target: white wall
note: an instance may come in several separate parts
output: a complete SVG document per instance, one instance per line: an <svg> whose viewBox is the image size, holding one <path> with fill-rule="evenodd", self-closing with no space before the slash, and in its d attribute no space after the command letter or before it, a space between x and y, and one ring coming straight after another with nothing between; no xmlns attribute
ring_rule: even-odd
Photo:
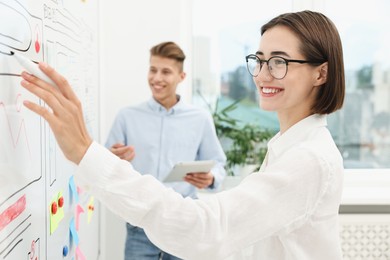
<svg viewBox="0 0 390 260"><path fill-rule="evenodd" d="M114 0L110 1L101 1L101 55L102 89L102 107L103 111L102 134L103 139L107 133L104 129L106 124L110 125L119 108L131 104L136 104L148 98L150 94L146 79L149 62L149 49L158 42L169 40L177 42L184 50L187 55L186 70L190 73L191 47L191 20L190 1L171 0L167 1L148 0L135 2ZM191 78L187 78L180 88L186 88Z"/></svg>
<svg viewBox="0 0 390 260"><path fill-rule="evenodd" d="M174 0L166 1L152 0L130 1L109 0L111 1L100 1L100 73L101 90L100 111L101 140L104 142L116 114L121 107L137 104L149 98L150 93L146 78L149 64L149 49L154 45L163 41L174 41L182 47L187 56L185 67L187 78L180 86L179 91L185 99L190 100L191 64L191 1ZM101 259L109 259L120 260L124 258L125 222L117 217L107 210L103 209L102 216L101 243Z"/></svg>

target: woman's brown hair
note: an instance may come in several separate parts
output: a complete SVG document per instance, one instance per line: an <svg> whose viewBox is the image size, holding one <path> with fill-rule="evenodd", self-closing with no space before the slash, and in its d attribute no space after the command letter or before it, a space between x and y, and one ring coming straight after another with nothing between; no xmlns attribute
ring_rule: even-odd
<svg viewBox="0 0 390 260"><path fill-rule="evenodd" d="M278 25L286 26L297 35L301 42L300 50L307 60L324 60L328 62L327 81L321 86L317 96L316 101L313 105L311 112L321 114L329 114L341 108L343 104L345 93L345 80L343 54L341 40L337 29L331 20L321 13L310 11L300 11L302 12L287 13L277 16L266 24L261 27L261 36L266 31L271 28Z"/></svg>

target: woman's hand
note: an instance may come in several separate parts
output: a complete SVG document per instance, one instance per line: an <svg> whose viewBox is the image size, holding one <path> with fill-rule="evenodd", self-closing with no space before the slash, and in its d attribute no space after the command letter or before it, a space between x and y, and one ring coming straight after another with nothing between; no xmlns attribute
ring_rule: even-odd
<svg viewBox="0 0 390 260"><path fill-rule="evenodd" d="M67 80L53 69L44 63L39 63L39 68L54 81L57 86L53 86L38 78L26 72L21 73L23 80L20 85L43 100L51 109L51 110L32 102L24 101L24 104L27 108L41 116L48 122L61 149L67 158L77 164L81 161L92 141L86 129L84 121L81 103L73 91Z"/></svg>

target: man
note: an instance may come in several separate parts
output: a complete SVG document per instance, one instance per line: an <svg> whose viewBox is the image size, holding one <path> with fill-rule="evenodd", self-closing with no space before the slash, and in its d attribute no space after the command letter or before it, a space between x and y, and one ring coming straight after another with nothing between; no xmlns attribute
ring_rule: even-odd
<svg viewBox="0 0 390 260"><path fill-rule="evenodd" d="M134 107L127 107L121 110L117 116L107 139L106 146L116 155L122 159L130 161L134 168L141 173L150 174L162 182L175 164L181 161L208 160L214 160L216 163L209 173L189 173L182 182L164 183L185 197L196 198L196 188L214 190L219 186L226 174L224 168L226 157L218 140L212 118L208 111L184 103L176 92L178 84L184 80L186 75L183 69L185 55L179 46L172 42L163 42L151 48L150 65L148 75L148 81L152 94L152 98L146 102ZM142 229L128 223L125 256L125 260L162 259L179 259L162 251L151 243Z"/></svg>

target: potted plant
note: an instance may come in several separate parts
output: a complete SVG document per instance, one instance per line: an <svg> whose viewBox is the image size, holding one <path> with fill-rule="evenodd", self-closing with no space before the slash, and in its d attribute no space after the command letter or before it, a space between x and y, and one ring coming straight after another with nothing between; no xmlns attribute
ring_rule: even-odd
<svg viewBox="0 0 390 260"><path fill-rule="evenodd" d="M218 99L215 108L212 113L217 134L221 142L227 157L227 169L228 175L234 176L241 175L246 175L259 169L264 159L267 149L267 142L274 134L269 130L265 129L258 125L249 123L244 124L237 119L231 117L230 113L237 108L237 105L241 100L236 101L222 109L218 109Z"/></svg>

